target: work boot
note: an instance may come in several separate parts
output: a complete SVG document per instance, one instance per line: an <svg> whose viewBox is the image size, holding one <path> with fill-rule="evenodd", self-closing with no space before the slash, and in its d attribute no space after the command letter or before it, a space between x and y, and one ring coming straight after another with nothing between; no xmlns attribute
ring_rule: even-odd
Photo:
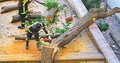
<svg viewBox="0 0 120 63"><path fill-rule="evenodd" d="M25 27L24 23L23 25L22 23L19 27L18 25L18 29L24 29Z"/></svg>
<svg viewBox="0 0 120 63"><path fill-rule="evenodd" d="M28 50L29 46L29 41L26 41L26 50Z"/></svg>

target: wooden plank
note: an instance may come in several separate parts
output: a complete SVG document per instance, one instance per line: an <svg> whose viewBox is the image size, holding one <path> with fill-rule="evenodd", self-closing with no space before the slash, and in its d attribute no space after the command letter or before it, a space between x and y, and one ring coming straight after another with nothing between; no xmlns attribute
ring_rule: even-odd
<svg viewBox="0 0 120 63"><path fill-rule="evenodd" d="M101 32L98 28L96 24L92 24L89 28L89 29L95 40L97 45L105 57L108 63L120 63L120 61L118 59L109 45Z"/></svg>
<svg viewBox="0 0 120 63"><path fill-rule="evenodd" d="M90 26L89 29L90 30L92 34L95 39L98 46L105 57L107 61L107 62L112 63L120 63L120 62L116 56L113 51L110 47L106 40L103 36L96 24L94 24ZM81 0L68 0L68 1L73 8L73 10L74 8L76 12L79 18L80 18L79 14L81 14L81 16L84 16L87 12L87 10L84 6L84 5L79 3L81 3ZM80 10L81 8L82 10L83 11ZM85 10L86 12L84 12Z"/></svg>
<svg viewBox="0 0 120 63"><path fill-rule="evenodd" d="M55 61L55 63L106 63L102 60L90 60L92 61L88 60L83 60L85 61L79 60L71 60L65 61L61 60L59 61ZM10 61L8 62L0 62L1 63L40 63L40 61Z"/></svg>
<svg viewBox="0 0 120 63"><path fill-rule="evenodd" d="M104 56L100 53L99 52L79 52L79 53L72 53L72 54L71 53L64 53L64 54L67 54L68 56L61 56L61 54L60 53L57 54L55 58L55 60L93 60L94 59L94 60L99 60L100 59L100 60L104 60L105 59ZM68 54L69 54L69 55Z"/></svg>
<svg viewBox="0 0 120 63"><path fill-rule="evenodd" d="M9 55L0 55L0 62L3 61L8 61L6 62L11 61L31 61L29 60L33 61L40 60L41 57L40 56L42 55L38 54L11 54Z"/></svg>
<svg viewBox="0 0 120 63"><path fill-rule="evenodd" d="M85 7L83 3L82 4L81 0L67 0L68 2L75 11L78 17L80 18L85 15L88 11L84 9Z"/></svg>
<svg viewBox="0 0 120 63"><path fill-rule="evenodd" d="M102 60L70 60L68 61L55 61L55 63L107 63Z"/></svg>
<svg viewBox="0 0 120 63"><path fill-rule="evenodd" d="M87 60L104 60L103 54L102 56L101 53L95 52L86 52L80 53L82 52L78 53L72 53L74 54L69 53L65 53L66 54L71 54L68 56L62 56L60 55L64 53L62 53L58 53L55 57L55 61L67 61L74 60L72 61L80 60L84 60L82 61ZM0 62L3 61L19 61L17 62L22 61L40 61L41 59L41 54L13 54L9 55L0 55ZM49 52L48 51L48 53L49 53Z"/></svg>

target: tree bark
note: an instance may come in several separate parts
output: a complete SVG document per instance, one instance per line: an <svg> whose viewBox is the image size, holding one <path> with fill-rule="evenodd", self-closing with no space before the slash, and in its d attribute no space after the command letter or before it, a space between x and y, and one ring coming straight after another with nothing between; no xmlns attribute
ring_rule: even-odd
<svg viewBox="0 0 120 63"><path fill-rule="evenodd" d="M15 40L25 40L26 39L26 35L15 35ZM53 39L56 38L62 34L56 33L49 36ZM47 37L47 35L41 35L41 38L43 38ZM36 38L34 37L32 37L31 40Z"/></svg>
<svg viewBox="0 0 120 63"><path fill-rule="evenodd" d="M52 63L53 61L53 56L54 48L44 47L42 48L42 52L41 56L42 54L41 59L41 63Z"/></svg>
<svg viewBox="0 0 120 63"><path fill-rule="evenodd" d="M33 12L29 14L28 13L28 18L32 19L35 18L36 18L41 16L41 12ZM20 21L20 19L18 15L14 15L13 17L12 15L12 20L10 21L11 23Z"/></svg>
<svg viewBox="0 0 120 63"><path fill-rule="evenodd" d="M15 10L19 7L18 6L17 4L13 4L15 5L5 6L1 7L0 13L4 13L10 11Z"/></svg>
<svg viewBox="0 0 120 63"><path fill-rule="evenodd" d="M0 2L3 2L7 0L5 0L0 0Z"/></svg>
<svg viewBox="0 0 120 63"><path fill-rule="evenodd" d="M15 1L15 0L0 0L0 2L4 2L4 1ZM16 1L17 1L17 0Z"/></svg>
<svg viewBox="0 0 120 63"><path fill-rule="evenodd" d="M53 63L54 62L54 58L57 52L58 52L58 48L57 47L49 46L43 46L42 51L42 52L41 56L42 54L41 59L41 63Z"/></svg>
<svg viewBox="0 0 120 63"><path fill-rule="evenodd" d="M44 14L41 16L52 16L53 17L57 11L59 9L57 8L53 8L49 10L46 10Z"/></svg>
<svg viewBox="0 0 120 63"><path fill-rule="evenodd" d="M0 0L0 2L4 2L4 0Z"/></svg>

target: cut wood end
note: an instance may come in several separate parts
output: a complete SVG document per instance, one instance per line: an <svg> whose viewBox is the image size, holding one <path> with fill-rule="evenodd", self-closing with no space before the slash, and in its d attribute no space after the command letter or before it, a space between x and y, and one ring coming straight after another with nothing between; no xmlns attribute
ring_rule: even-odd
<svg viewBox="0 0 120 63"><path fill-rule="evenodd" d="M2 13L1 9L0 11L0 15Z"/></svg>
<svg viewBox="0 0 120 63"><path fill-rule="evenodd" d="M13 18L11 16L9 19L10 23L13 23L13 20L12 22Z"/></svg>

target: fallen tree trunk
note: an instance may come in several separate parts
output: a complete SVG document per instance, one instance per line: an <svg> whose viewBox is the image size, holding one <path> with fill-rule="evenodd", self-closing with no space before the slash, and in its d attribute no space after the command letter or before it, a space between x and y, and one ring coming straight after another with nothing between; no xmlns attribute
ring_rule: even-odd
<svg viewBox="0 0 120 63"><path fill-rule="evenodd" d="M15 5L5 6L1 7L0 12L0 13L4 13L10 11L15 10L19 7L18 6L17 4L13 4Z"/></svg>
<svg viewBox="0 0 120 63"><path fill-rule="evenodd" d="M93 23L94 23L93 17L94 18L99 19L100 18L104 18L108 16L110 16L116 13L120 13L120 8L117 8L117 7L107 11L105 6L107 5L104 3L101 4L105 4L100 7L102 8L95 8L91 9L88 13L81 18L78 23L77 23L71 28L67 31L61 35L53 41L52 40L53 45L54 45L59 48L63 48L63 47L71 42L81 31ZM46 63L48 62L44 62L42 63ZM54 53L53 55L55 55ZM42 61L44 61L43 59ZM47 54L46 55L47 57Z"/></svg>
<svg viewBox="0 0 120 63"><path fill-rule="evenodd" d="M26 39L26 35L15 35L14 38L15 36L15 40L25 40ZM56 38L61 35L60 33L56 33L49 36L54 39L55 38ZM47 35L41 35L41 38L43 38L47 37ZM34 37L32 37L31 40L36 38Z"/></svg>
<svg viewBox="0 0 120 63"><path fill-rule="evenodd" d="M28 17L29 18L33 19L34 18L40 17L41 16L41 12L33 12L29 14ZM20 19L18 15L14 15L13 17L12 15L12 18L10 22L11 22L11 23L20 21Z"/></svg>
<svg viewBox="0 0 120 63"><path fill-rule="evenodd" d="M61 48L65 46L67 44L79 34L83 29L87 27L93 23L94 23L93 18L99 19L100 18L104 18L108 16L110 16L116 13L119 13L120 12L120 8L116 8L118 7L114 8L113 9L108 11L106 10L104 9L106 8L98 8L100 9L95 8L91 9L86 15L82 17L78 23L77 23L71 28L66 32L58 37L57 39L52 42L58 45L56 46L60 48Z"/></svg>

